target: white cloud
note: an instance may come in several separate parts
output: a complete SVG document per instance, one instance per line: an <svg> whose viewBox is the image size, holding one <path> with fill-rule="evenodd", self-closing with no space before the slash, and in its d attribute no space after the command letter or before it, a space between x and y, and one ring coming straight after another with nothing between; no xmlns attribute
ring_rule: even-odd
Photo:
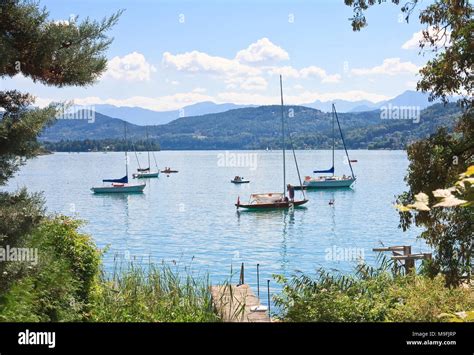
<svg viewBox="0 0 474 355"><path fill-rule="evenodd" d="M304 79L315 77L320 78L322 83L336 83L340 82L341 78L341 74L334 74L330 75L323 69L319 67L315 66L311 66L300 69L299 70L291 66L283 66L281 67L270 67L268 71L270 75L281 75L285 78Z"/></svg>
<svg viewBox="0 0 474 355"><path fill-rule="evenodd" d="M116 56L109 61L107 70L103 76L103 78L110 78L129 81L146 81L151 79L151 73L156 72L156 68L148 62L143 54L137 52L133 52L122 57Z"/></svg>
<svg viewBox="0 0 474 355"><path fill-rule="evenodd" d="M261 63L265 63L277 61L288 60L290 55L282 48L278 46L273 43L267 38L262 38L256 42L249 45L246 49L240 50L237 54L235 58L238 62L245 63L250 63L254 64Z"/></svg>
<svg viewBox="0 0 474 355"><path fill-rule="evenodd" d="M162 62L164 67L173 69L177 71L186 72L196 74L210 74L223 81L229 90L238 89L253 91L264 90L268 87L265 75L281 74L286 78L311 78L315 77L320 79L322 83L339 83L342 77L338 74L329 75L324 69L314 66L310 66L299 70L290 66L272 66L267 63L274 61L290 59L286 51L272 43L268 38L262 38L245 49L238 52L235 58L231 59L217 56L213 56L196 50L179 54L173 54L167 51L163 55Z"/></svg>
<svg viewBox="0 0 474 355"><path fill-rule="evenodd" d="M156 97L135 96L123 99L104 99L97 97L88 97L75 99L73 104L80 105L87 105L108 104L116 106L139 107L146 108L152 110L161 111L176 110L188 105L204 101L213 101L212 97L196 91L191 91L193 92L178 93L171 95Z"/></svg>
<svg viewBox="0 0 474 355"><path fill-rule="evenodd" d="M371 75L388 75L393 76L398 74L407 73L414 74L418 73L419 69L416 65L410 62L401 62L400 58L386 58L381 65L370 68L356 68L351 70L351 73L358 76Z"/></svg>
<svg viewBox="0 0 474 355"><path fill-rule="evenodd" d="M438 30L436 30L434 26L430 26L425 30L421 30L417 32L413 33L412 37L402 45L402 49L410 50L411 49L418 49L421 41L427 45L429 44L424 37L423 31L428 31L428 34L435 39L435 45L439 47L444 46L449 46L451 38L451 30L446 30L445 37L443 37L443 30L438 35Z"/></svg>
<svg viewBox="0 0 474 355"><path fill-rule="evenodd" d="M257 90L264 90L267 88L268 84L266 80L263 77L259 76L243 77L245 76L232 76L225 79L226 87L228 89L234 89L239 88L250 91Z"/></svg>
<svg viewBox="0 0 474 355"><path fill-rule="evenodd" d="M212 56L206 53L195 51L174 55L168 52L164 52L162 61L165 67L171 67L178 71L182 71L194 73L203 72L221 75L236 75L251 74L255 75L260 72L258 69L242 64L235 60L225 58L216 56Z"/></svg>

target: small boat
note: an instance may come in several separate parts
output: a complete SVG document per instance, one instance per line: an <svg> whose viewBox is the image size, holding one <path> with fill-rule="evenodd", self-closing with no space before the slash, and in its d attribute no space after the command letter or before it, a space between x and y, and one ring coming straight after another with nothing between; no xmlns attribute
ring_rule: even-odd
<svg viewBox="0 0 474 355"><path fill-rule="evenodd" d="M249 181L251 180L243 179L245 178L239 176L235 176L234 179L231 180L231 183L238 184L242 184L251 182Z"/></svg>
<svg viewBox="0 0 474 355"><path fill-rule="evenodd" d="M295 190L304 189L302 190L331 188L350 188L356 180L351 163L358 161L356 160L350 160L337 114L334 103L332 106L332 129L333 133L332 156L332 168L325 170L316 170L312 173L319 174L330 173L333 175L325 176L306 176L302 186L295 186ZM335 150L335 121L337 122L341 138L349 165L351 172L350 176L342 175L344 176L335 176L334 152Z"/></svg>
<svg viewBox="0 0 474 355"><path fill-rule="evenodd" d="M174 173L178 173L178 170L173 170L170 168L166 168L160 172L167 174Z"/></svg>
<svg viewBox="0 0 474 355"><path fill-rule="evenodd" d="M135 153L136 157L139 167L138 169L137 167L137 173L133 173L133 178L141 179L144 178L155 178L159 177L160 171L157 166L157 163L156 158L153 151L153 156L155 163L156 170L154 171L151 170L150 157L150 150L147 151L148 157L148 167L144 168L140 168L140 163L137 155L135 150ZM148 131L146 131L146 136L148 141Z"/></svg>
<svg viewBox="0 0 474 355"><path fill-rule="evenodd" d="M299 200L294 199L294 188L290 185L286 185L286 163L285 140L285 117L284 112L285 112L283 100L282 78L280 74L281 109L281 117L282 137L283 145L282 143L283 186L283 193L259 193L251 194L248 203L241 203L239 196L235 205L237 209L242 208L250 210L260 210L283 209L290 209L304 204L308 202L303 191L303 199ZM292 144L293 155L295 162L296 167L297 165L295 152ZM290 197L285 196L288 188ZM297 168L298 174L299 178L299 170ZM302 185L300 178L300 186Z"/></svg>
<svg viewBox="0 0 474 355"><path fill-rule="evenodd" d="M105 179L101 181L111 183L110 185L99 186L97 187L92 187L91 191L97 194L102 193L143 193L144 188L146 187L146 183L140 184L128 184L128 159L127 150L125 150L125 163L126 175L119 179ZM126 122L125 124L125 141L126 139Z"/></svg>
<svg viewBox="0 0 474 355"><path fill-rule="evenodd" d="M248 203L241 203L239 197L235 205L237 208L256 209L254 210L261 209L288 209L288 208L300 206L308 202L308 199L290 201L283 193L262 193L258 194L251 194L250 199Z"/></svg>

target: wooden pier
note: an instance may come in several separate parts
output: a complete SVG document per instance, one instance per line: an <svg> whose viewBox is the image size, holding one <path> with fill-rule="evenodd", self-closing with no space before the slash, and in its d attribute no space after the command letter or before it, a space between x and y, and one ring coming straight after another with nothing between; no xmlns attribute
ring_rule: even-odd
<svg viewBox="0 0 474 355"><path fill-rule="evenodd" d="M378 252L392 252L392 256L391 259L402 263L402 265L405 269L405 272L408 273L415 269L415 260L429 260L433 257L431 253L424 253L412 254L411 250L411 246L407 245L401 246L395 246L378 248L374 248L373 251Z"/></svg>
<svg viewBox="0 0 474 355"><path fill-rule="evenodd" d="M212 298L216 313L221 317L222 321L227 322L270 322L271 320L267 311L253 311L252 309L257 306L261 306L259 299L255 296L248 284L242 284L240 285L233 285L215 286L211 287Z"/></svg>

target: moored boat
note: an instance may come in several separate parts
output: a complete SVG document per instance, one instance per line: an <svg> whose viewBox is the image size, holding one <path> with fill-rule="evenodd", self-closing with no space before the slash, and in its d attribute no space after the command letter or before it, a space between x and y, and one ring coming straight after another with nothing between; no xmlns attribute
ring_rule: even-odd
<svg viewBox="0 0 474 355"><path fill-rule="evenodd" d="M144 178L155 178L159 177L160 171L158 168L156 158L154 153L153 151L153 156L155 164L156 170L152 171L151 169L150 158L150 151L149 148L147 152L148 160L148 167L144 168L140 168L140 162L137 155L136 156L139 167L138 169L137 167L137 173L133 173L133 178L141 179ZM148 141L148 129L146 132L146 137Z"/></svg>
<svg viewBox="0 0 474 355"><path fill-rule="evenodd" d="M332 175L326 176L306 176L302 186L301 187L295 186L297 190L301 189L305 190L331 188L350 188L356 180L351 163L358 161L356 160L351 160L348 154L340 124L334 104L332 106L332 133L333 137L332 148L332 168L325 170L316 170L312 172L315 174L323 174L332 173ZM335 147L335 121L337 122L341 138L344 148L346 156L346 161L348 162L351 172L350 176L342 175L344 176L335 176L335 161L334 157Z"/></svg>
<svg viewBox="0 0 474 355"><path fill-rule="evenodd" d="M248 183L251 181L247 179L244 179L244 177L236 176L230 181L235 184L241 184Z"/></svg>
<svg viewBox="0 0 474 355"><path fill-rule="evenodd" d="M125 150L125 168L126 172L125 176L119 179L105 179L101 181L104 183L112 183L108 185L92 187L91 191L97 194L104 193L142 193L146 185L145 183L139 184L128 184L128 157L127 150ZM126 123L124 124L125 136L125 142L126 140Z"/></svg>
<svg viewBox="0 0 474 355"><path fill-rule="evenodd" d="M283 142L282 147L283 185L283 193L263 193L251 194L248 203L241 203L239 196L235 205L237 209L242 208L250 210L260 210L283 209L291 209L302 205L308 202L305 195L304 191L302 191L303 195L303 199L297 200L294 197L294 188L290 185L286 185L286 163L285 140L285 121L283 97L282 78L280 74L281 109L282 139ZM292 144L291 144L296 167L297 169L299 179L300 177L295 151ZM289 196L285 195L288 189ZM302 186L301 179L300 180L300 186Z"/></svg>

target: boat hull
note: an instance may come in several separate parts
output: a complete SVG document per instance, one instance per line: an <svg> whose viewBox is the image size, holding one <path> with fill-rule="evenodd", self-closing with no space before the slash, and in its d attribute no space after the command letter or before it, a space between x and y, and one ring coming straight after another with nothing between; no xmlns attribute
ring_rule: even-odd
<svg viewBox="0 0 474 355"><path fill-rule="evenodd" d="M231 180L231 183L238 184L243 184L251 182L248 180L243 180L239 181Z"/></svg>
<svg viewBox="0 0 474 355"><path fill-rule="evenodd" d="M138 179L149 178L155 178L159 177L159 172L151 172L149 173L137 173L133 174L133 177Z"/></svg>
<svg viewBox="0 0 474 355"><path fill-rule="evenodd" d="M245 204L237 203L234 205L238 208L243 208L251 210L259 210L282 209L287 209L293 207L297 207L302 205L308 202L308 200L297 200L297 201L290 202L292 201L285 202L263 203Z"/></svg>
<svg viewBox="0 0 474 355"><path fill-rule="evenodd" d="M322 189L329 188L327 189L340 188L349 188L352 186L356 179L345 179L341 180L327 180L313 181L305 182L302 187L300 186L294 186L295 190L301 190Z"/></svg>
<svg viewBox="0 0 474 355"><path fill-rule="evenodd" d="M107 186L95 187L91 188L91 191L97 194L104 193L142 193L146 185L147 184L139 184L137 185L113 186Z"/></svg>

